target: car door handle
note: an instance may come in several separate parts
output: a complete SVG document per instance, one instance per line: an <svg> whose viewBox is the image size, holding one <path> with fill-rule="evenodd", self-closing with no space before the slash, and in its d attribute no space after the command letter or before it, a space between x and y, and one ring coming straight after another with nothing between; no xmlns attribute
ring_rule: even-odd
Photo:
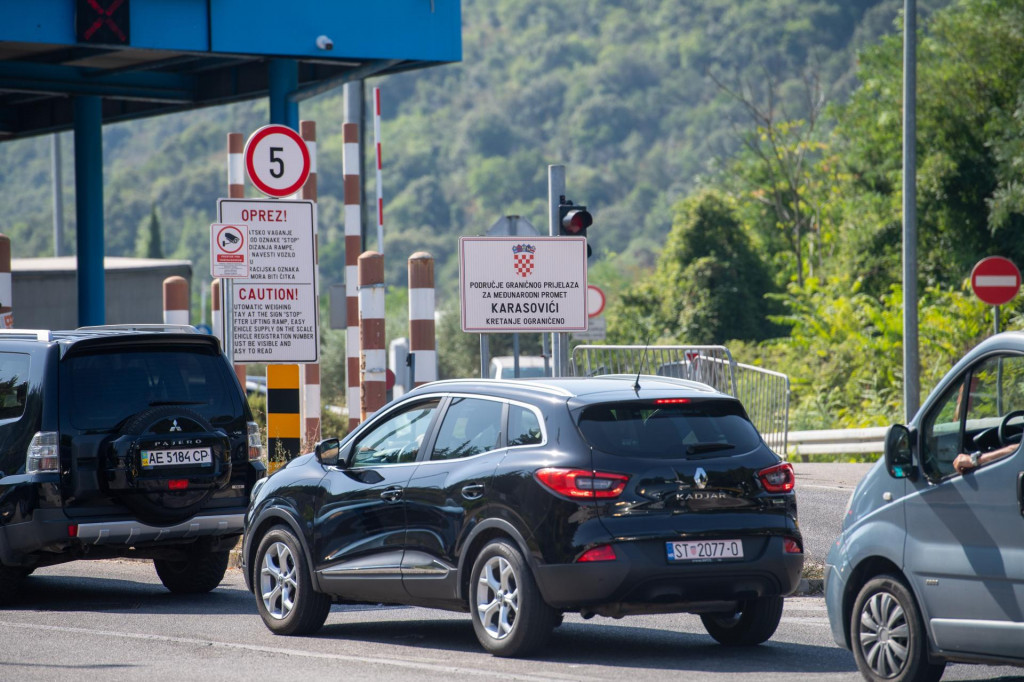
<svg viewBox="0 0 1024 682"><path fill-rule="evenodd" d="M484 485L480 484L473 484L462 487L462 493L463 497L469 500L475 500L481 498L484 493Z"/></svg>
<svg viewBox="0 0 1024 682"><path fill-rule="evenodd" d="M387 502L396 502L402 499L403 488L396 486L392 486L381 492L380 497Z"/></svg>

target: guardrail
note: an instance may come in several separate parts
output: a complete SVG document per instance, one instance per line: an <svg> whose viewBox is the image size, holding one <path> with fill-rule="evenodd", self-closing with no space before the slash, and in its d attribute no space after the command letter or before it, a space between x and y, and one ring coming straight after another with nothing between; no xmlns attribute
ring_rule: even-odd
<svg viewBox="0 0 1024 682"><path fill-rule="evenodd" d="M858 429L841 429L798 431L789 431L787 441L787 455L789 459L804 459L810 455L881 455L884 448L884 440L888 427L870 427ZM771 442L766 436L766 442Z"/></svg>

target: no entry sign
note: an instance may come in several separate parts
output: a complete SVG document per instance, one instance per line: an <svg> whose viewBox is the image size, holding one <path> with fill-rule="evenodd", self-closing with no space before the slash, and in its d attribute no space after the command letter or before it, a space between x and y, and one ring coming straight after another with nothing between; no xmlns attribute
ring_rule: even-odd
<svg viewBox="0 0 1024 682"><path fill-rule="evenodd" d="M971 274L971 285L974 292L983 302L995 306L1003 305L1010 302L1017 294L1020 287L1021 277L1019 270L1013 262L1006 258L997 256L993 256L982 259L974 267Z"/></svg>

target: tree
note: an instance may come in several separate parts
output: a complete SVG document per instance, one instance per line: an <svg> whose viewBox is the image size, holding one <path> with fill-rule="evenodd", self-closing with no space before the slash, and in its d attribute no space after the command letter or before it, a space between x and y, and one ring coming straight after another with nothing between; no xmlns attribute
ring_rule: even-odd
<svg viewBox="0 0 1024 682"><path fill-rule="evenodd" d="M652 277L627 290L609 312L609 338L616 342L638 343L669 340L690 344L715 344L732 339L759 340L772 336L776 327L766 319L772 308L764 295L773 291L772 279L738 220L734 201L718 191L706 190L680 203L677 207L673 226Z"/></svg>
<svg viewBox="0 0 1024 682"><path fill-rule="evenodd" d="M153 205L151 211L146 227L139 230L135 248L136 256L142 258L162 259L164 256L162 245L160 221L159 221L155 205Z"/></svg>

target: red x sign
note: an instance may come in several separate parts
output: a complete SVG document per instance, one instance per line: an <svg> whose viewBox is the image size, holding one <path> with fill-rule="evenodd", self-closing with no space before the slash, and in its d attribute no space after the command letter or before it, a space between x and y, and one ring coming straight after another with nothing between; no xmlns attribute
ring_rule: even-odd
<svg viewBox="0 0 1024 682"><path fill-rule="evenodd" d="M129 42L129 0L79 0L76 4L76 36L79 42L100 43L119 43L124 44Z"/></svg>

